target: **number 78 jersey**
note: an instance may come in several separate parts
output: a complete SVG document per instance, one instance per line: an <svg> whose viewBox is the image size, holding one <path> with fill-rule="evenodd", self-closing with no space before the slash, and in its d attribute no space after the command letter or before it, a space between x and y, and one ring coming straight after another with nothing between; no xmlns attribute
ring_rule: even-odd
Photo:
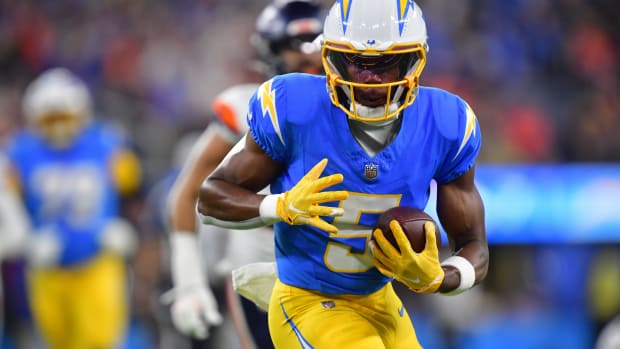
<svg viewBox="0 0 620 349"><path fill-rule="evenodd" d="M474 164L481 145L480 130L473 111L460 97L436 88L420 87L415 102L403 111L401 128L391 143L374 156L368 155L354 138L349 129L346 115L331 103L326 87L325 77L294 73L276 77L260 86L250 101L248 120L251 135L259 146L272 158L284 165L284 170L271 184L271 192L276 193L288 191L322 158L330 159L322 176L338 173L344 174L344 182L327 190L347 190L350 194L347 200L327 204L344 208L344 216L324 219L338 226L339 232L333 235L306 225L294 226L281 222L275 225L275 245L278 276L284 283L329 294L369 294L383 287L390 279L380 274L373 264L368 245L374 224L382 212L394 206L409 206L424 209L428 201L430 184L433 179L440 184L450 182L467 172Z"/></svg>

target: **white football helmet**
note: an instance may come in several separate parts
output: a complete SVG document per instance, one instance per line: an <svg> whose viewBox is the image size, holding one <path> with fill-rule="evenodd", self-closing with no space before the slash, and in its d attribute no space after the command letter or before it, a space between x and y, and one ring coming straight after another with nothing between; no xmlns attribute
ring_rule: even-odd
<svg viewBox="0 0 620 349"><path fill-rule="evenodd" d="M327 78L327 82L332 102L346 113L350 118L368 122L384 121L395 117L406 107L412 104L416 96L419 83L419 77L426 63L427 41L427 33L422 11L413 0L338 0L331 8L326 18L321 42L323 63ZM352 79L352 71L357 71L360 76L390 71L398 75L390 82L372 81L362 82ZM375 93L364 98L360 97L371 88ZM376 90L384 90L378 97Z"/></svg>
<svg viewBox="0 0 620 349"><path fill-rule="evenodd" d="M29 85L25 92L22 105L24 115L28 124L37 131L54 146L63 147L70 144L86 122L91 119L91 98L85 83L65 68L53 68L43 73Z"/></svg>

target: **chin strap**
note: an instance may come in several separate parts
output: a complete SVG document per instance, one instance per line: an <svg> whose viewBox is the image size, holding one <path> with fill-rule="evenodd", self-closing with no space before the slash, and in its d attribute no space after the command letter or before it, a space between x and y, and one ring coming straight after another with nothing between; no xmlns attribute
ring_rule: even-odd
<svg viewBox="0 0 620 349"><path fill-rule="evenodd" d="M364 118L373 119L380 119L385 117L385 115L396 112L400 106L399 101L405 89L401 86L398 87L394 95L386 113L385 106L373 107L368 107L356 102L351 103L351 92L349 86L343 85L341 87L344 93L349 101L349 110L354 113L357 111L357 115Z"/></svg>
<svg viewBox="0 0 620 349"><path fill-rule="evenodd" d="M369 107L362 105L358 103L355 103L355 108L352 103L350 106L350 111L353 112L356 110L358 115L365 118L376 119L380 119L385 117L386 113L384 106L378 107ZM395 112L399 106L397 103L391 103L388 108L387 113L388 114ZM393 122L393 118L380 122L374 122L372 123L378 125L383 122L386 124Z"/></svg>

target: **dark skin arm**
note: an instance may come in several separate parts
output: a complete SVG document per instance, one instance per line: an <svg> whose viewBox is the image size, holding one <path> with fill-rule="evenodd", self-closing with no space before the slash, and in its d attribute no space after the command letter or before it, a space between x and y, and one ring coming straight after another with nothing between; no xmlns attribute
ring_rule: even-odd
<svg viewBox="0 0 620 349"><path fill-rule="evenodd" d="M196 229L196 225L194 209L200 186L204 178L208 176L225 156L232 147L232 144L216 133L206 130L193 148L200 147L200 150L196 158L189 158L185 163L180 176L175 181L171 196L172 200L171 211L170 210L172 231L177 231L194 232Z"/></svg>
<svg viewBox="0 0 620 349"><path fill-rule="evenodd" d="M201 187L198 202L198 211L202 214L224 220L239 221L259 217L259 207L264 196L255 193L269 184L282 171L282 166L271 158L256 144L251 135L246 134L245 141L241 150L228 158L204 181Z"/></svg>
<svg viewBox="0 0 620 349"><path fill-rule="evenodd" d="M483 203L474 181L475 168L473 166L468 172L450 183L439 185L437 195L437 211L439 219L449 238L450 248L456 254L469 260L474 267L476 274L476 284L484 279L487 273L489 260L489 255L484 222L484 208ZM460 282L460 275L454 267L444 267L445 277L443 282L439 289L440 292L447 292L456 288Z"/></svg>

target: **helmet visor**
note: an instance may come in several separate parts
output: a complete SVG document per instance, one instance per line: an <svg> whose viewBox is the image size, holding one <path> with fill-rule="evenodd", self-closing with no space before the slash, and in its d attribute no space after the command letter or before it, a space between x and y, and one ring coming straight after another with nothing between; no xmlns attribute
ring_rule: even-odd
<svg viewBox="0 0 620 349"><path fill-rule="evenodd" d="M420 60L420 56L418 52L413 52L393 54L369 54L351 53L335 51L328 51L328 58L334 66L341 77L347 80L351 79L355 80L355 72L365 71L369 71L376 74L380 74L394 69L398 69L397 74L397 80L402 80L412 68Z"/></svg>

